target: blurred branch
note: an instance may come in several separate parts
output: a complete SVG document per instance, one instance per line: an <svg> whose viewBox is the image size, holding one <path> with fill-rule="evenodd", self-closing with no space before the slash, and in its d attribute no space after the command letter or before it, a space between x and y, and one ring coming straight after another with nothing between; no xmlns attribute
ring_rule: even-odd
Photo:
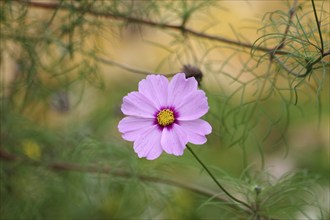
<svg viewBox="0 0 330 220"><path fill-rule="evenodd" d="M120 63L110 60L105 59L97 56L96 55L92 55L93 59L100 62L108 65L112 65L128 71L131 72L144 75L148 75L152 73L144 70L136 69Z"/></svg>
<svg viewBox="0 0 330 220"><path fill-rule="evenodd" d="M115 61L104 59L106 58L99 57L95 55L90 55L90 57L91 57L95 60L105 64L115 66L128 71L131 72L139 74L145 75L156 74L151 71L142 70L134 68L131 67L117 62ZM169 74L157 73L166 77L171 77L175 75L177 73Z"/></svg>
<svg viewBox="0 0 330 220"><path fill-rule="evenodd" d="M171 29L182 32L184 34L189 34L193 36L206 39L220 42L246 48L250 48L255 50L262 51L272 54L286 54L289 52L279 50L275 50L272 48L268 48L260 46L256 46L252 44L234 40L227 38L219 36L211 35L188 28L183 25L185 24L177 25L169 24L152 21L134 17L128 15L122 14L116 14L108 12L101 12L94 10L90 8L83 7L79 8L72 5L67 5L55 3L49 3L33 2L29 1L13 0L19 3L32 7L47 9L51 10L55 9L72 10L81 11L87 14L99 17L112 18L110 19L122 20L133 23L137 23L145 25L154 27Z"/></svg>
<svg viewBox="0 0 330 220"><path fill-rule="evenodd" d="M78 164L70 163L51 163L45 164L41 162L34 160L8 152L0 148L0 159L2 160L21 163L25 165L44 167L51 170L56 171L73 171L87 173L96 173L109 174L117 177L130 178L136 178L144 182L158 183L176 187L190 191L206 197L210 197L214 199L222 202L234 209L245 212L250 215L250 211L241 208L233 204L229 201L223 198L216 193L212 192L187 184L177 181L158 177L154 177L140 174L133 174L129 172L122 170L114 170L109 167L93 166L83 166Z"/></svg>
<svg viewBox="0 0 330 220"><path fill-rule="evenodd" d="M177 181L158 177L154 177L141 174L133 174L129 172L122 170L114 170L109 167L93 166L90 165L86 166L81 165L72 163L63 163L61 162L44 164L44 163L11 153L4 150L0 148L0 160L15 162L20 163L27 165L39 167L43 167L49 169L53 171L73 171L87 173L96 173L109 174L117 177L128 178L136 178L144 182L157 183L176 187L193 192L200 195L219 201L234 209L245 213L248 215L256 215L251 210L245 209L234 204L230 201L222 197L217 193L211 192L198 187L187 184ZM276 219L261 215L258 216L260 220L276 220Z"/></svg>

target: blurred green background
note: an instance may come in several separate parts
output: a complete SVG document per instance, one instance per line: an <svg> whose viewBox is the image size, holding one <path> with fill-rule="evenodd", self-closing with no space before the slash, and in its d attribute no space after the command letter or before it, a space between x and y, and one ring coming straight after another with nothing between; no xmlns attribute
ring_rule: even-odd
<svg viewBox="0 0 330 220"><path fill-rule="evenodd" d="M203 72L201 87L208 96L210 111L204 118L212 125L213 131L205 145L192 147L225 187L236 196L252 204L260 204L260 214L275 219L328 219L329 212L329 55L312 67L312 71L307 77L296 77L279 65L283 63L297 71L303 72L306 57L316 60L319 55L316 45L321 45L311 2L277 1L65 1L35 1L39 4L7 0L1 2L0 16L1 26L1 151L0 219L257 219L244 212L231 207L231 203L206 174L188 151L181 157L164 154L154 162L138 158L130 142L123 141L116 126L123 117L120 108L123 97L129 92L137 90L138 83L148 73L158 73L170 76L181 71L184 65L193 65ZM329 1L316 1L316 7L320 19L325 50L329 49ZM283 50L290 51L289 55L278 55L278 60L270 60L269 54L254 48L260 46L272 49L282 41L287 24L291 25ZM165 27L161 24L182 25L184 20L185 28L239 42L235 44L190 35L179 29ZM153 21L159 25L147 25L140 21ZM295 13L290 23L290 7ZM214 199L212 195L223 197L225 201ZM257 186L261 188L260 197L256 190ZM242 47L238 44L248 44L252 47ZM296 62L299 68L291 67Z"/></svg>

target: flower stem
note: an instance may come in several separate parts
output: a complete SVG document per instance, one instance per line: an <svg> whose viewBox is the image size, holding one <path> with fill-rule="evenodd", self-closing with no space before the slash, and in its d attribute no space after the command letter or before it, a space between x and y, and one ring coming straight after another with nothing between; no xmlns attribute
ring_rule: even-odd
<svg viewBox="0 0 330 220"><path fill-rule="evenodd" d="M187 148L192 154L195 158L202 166L213 180L217 185L229 198L246 207L251 210L252 210L251 206L250 206L246 203L236 198L229 193L219 182L210 171L206 166L199 158L190 147L191 146L186 145Z"/></svg>

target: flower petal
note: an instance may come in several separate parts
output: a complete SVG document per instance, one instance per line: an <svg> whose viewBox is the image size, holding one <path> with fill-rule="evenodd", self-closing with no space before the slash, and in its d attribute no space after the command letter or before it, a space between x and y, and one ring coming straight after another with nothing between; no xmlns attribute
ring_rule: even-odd
<svg viewBox="0 0 330 220"><path fill-rule="evenodd" d="M191 77L191 78L186 79L184 73L179 73L174 76L169 84L168 89L168 97L167 104L168 106L172 106L174 107L181 103L183 99L193 91L197 91L197 86L198 84L195 78Z"/></svg>
<svg viewBox="0 0 330 220"><path fill-rule="evenodd" d="M154 118L154 115L157 110L156 108L150 100L145 97L142 93L136 92L132 92L123 98L123 103L121 107L122 112L126 115L139 117L148 118Z"/></svg>
<svg viewBox="0 0 330 220"><path fill-rule="evenodd" d="M118 125L118 129L122 134L123 139L130 141L134 141L147 129L153 126L154 122L153 123L154 119L140 118L130 116L123 118L119 123Z"/></svg>
<svg viewBox="0 0 330 220"><path fill-rule="evenodd" d="M155 106L159 109L162 107L166 106L167 97L168 89L168 80L165 76L159 75L148 75L146 79L140 81L139 84L139 92L141 93L147 98L153 102Z"/></svg>
<svg viewBox="0 0 330 220"><path fill-rule="evenodd" d="M178 125L177 124L173 124L172 128L166 127L164 128L162 134L161 141L161 145L163 149L166 153L171 154L178 156L182 155L184 151L185 147L187 143L187 136L183 129Z"/></svg>
<svg viewBox="0 0 330 220"><path fill-rule="evenodd" d="M212 128L209 123L201 119L195 119L197 120L187 121L179 121L179 123L181 127L185 131L187 135L188 141L194 144L204 144L207 140L205 136L206 135L211 133L212 132Z"/></svg>
<svg viewBox="0 0 330 220"><path fill-rule="evenodd" d="M208 112L209 107L208 105L207 98L204 91L200 90L199 90L192 92L187 96L183 99L181 101L176 107L175 105L175 109L178 113L178 120L182 120L184 121L197 119L201 117Z"/></svg>
<svg viewBox="0 0 330 220"><path fill-rule="evenodd" d="M141 133L141 135L134 143L134 149L140 158L145 157L150 160L154 160L160 156L163 150L161 146L161 137L162 133L160 129L158 129L157 125L155 125Z"/></svg>

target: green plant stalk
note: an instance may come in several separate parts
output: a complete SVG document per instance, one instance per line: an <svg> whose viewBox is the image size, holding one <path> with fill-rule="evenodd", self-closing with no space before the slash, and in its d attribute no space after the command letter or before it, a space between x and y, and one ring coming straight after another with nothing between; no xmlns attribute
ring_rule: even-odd
<svg viewBox="0 0 330 220"><path fill-rule="evenodd" d="M191 153L194 157L201 165L206 171L216 184L229 198L244 206L253 211L253 210L250 205L236 198L227 191L219 182L210 171L206 166L199 158L189 146L190 145L186 145L187 148Z"/></svg>

